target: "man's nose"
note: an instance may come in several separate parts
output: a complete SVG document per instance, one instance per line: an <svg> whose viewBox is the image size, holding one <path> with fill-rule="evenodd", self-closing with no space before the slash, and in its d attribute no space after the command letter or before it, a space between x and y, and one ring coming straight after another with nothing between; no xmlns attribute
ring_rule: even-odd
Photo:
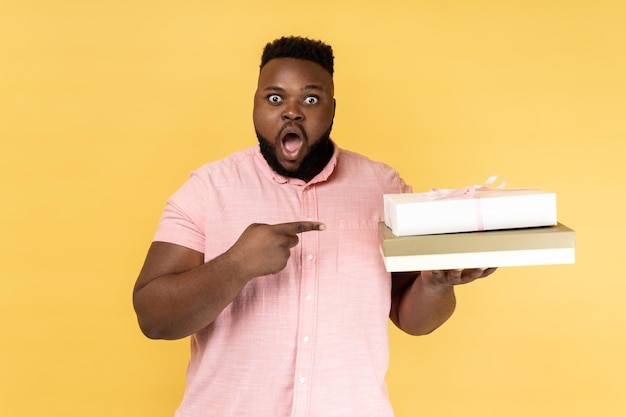
<svg viewBox="0 0 626 417"><path fill-rule="evenodd" d="M285 120L298 121L304 119L304 115L300 107L299 103L295 102L288 102L285 106L281 117Z"/></svg>

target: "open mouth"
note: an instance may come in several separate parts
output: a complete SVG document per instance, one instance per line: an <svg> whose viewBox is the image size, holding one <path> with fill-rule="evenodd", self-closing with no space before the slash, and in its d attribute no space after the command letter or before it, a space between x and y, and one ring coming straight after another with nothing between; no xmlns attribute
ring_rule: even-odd
<svg viewBox="0 0 626 417"><path fill-rule="evenodd" d="M284 156L287 160L293 161L297 159L304 144L304 140L301 133L295 128L289 127L284 130L281 135L281 140L282 152Z"/></svg>

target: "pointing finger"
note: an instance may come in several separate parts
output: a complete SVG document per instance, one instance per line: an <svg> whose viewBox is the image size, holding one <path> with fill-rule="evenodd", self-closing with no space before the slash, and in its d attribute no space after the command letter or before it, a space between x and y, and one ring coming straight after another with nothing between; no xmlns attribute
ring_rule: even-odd
<svg viewBox="0 0 626 417"><path fill-rule="evenodd" d="M277 224L273 226L281 233L288 235L295 235L303 232L314 231L321 231L326 229L326 225L320 222L304 221L299 222L293 222Z"/></svg>

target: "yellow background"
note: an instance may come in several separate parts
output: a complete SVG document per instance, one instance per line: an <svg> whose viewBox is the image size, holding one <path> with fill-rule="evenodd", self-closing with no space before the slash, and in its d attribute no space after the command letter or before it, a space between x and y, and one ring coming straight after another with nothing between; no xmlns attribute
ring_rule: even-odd
<svg viewBox="0 0 626 417"><path fill-rule="evenodd" d="M398 417L626 416L626 281L624 276L626 115L626 5L623 0L564 1L426 0L281 2L233 1L0 1L0 416L171 416L182 395L188 341L152 342L140 335L131 305L131 290L165 201L196 166L256 143L250 118L260 52L267 40L293 33L322 39L335 46L337 115L333 137L342 146L392 164L417 191L479 183L495 172L506 177L510 187L534 187L557 192L559 220L577 231L577 264L503 269L490 278L458 289L459 304L455 317L430 337L412 338L391 330L392 359L388 378L390 393Z"/></svg>

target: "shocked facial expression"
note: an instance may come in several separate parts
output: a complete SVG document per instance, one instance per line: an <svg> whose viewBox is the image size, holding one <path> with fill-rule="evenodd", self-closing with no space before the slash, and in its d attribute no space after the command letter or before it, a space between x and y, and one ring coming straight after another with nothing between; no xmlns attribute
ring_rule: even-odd
<svg viewBox="0 0 626 417"><path fill-rule="evenodd" d="M286 58L277 58L268 62L261 70L254 99L253 121L259 140L267 140L273 151L275 161L287 172L297 172L312 151L315 152L315 144L328 138L332 124L335 110L334 91L332 76L321 66L309 60Z"/></svg>

